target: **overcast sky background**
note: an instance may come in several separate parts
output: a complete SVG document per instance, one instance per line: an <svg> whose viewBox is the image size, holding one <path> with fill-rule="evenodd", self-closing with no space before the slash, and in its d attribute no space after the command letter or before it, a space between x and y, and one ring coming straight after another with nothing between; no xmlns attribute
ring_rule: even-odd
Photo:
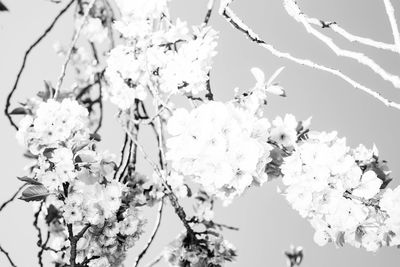
<svg viewBox="0 0 400 267"><path fill-rule="evenodd" d="M215 12L211 19L211 25L221 32L217 55L212 73L212 86L218 100L229 100L232 96L234 87L246 88L255 84L249 71L251 67L258 66L269 75L282 65L287 67L278 79L286 90L288 98L271 97L265 115L272 120L277 115L292 113L300 120L313 115L313 130L338 130L341 136L346 136L351 147L363 143L370 147L375 143L380 151L380 156L388 161L395 177L400 175L398 151L400 147L400 111L389 108L339 79L328 74L306 68L272 56L269 52L248 41L241 33L235 30ZM284 198L276 193L278 182L274 182L252 190L226 208L218 207L216 213L216 221L240 227L240 232L225 232L226 238L236 245L239 255L237 262L226 266L278 267L286 265L283 251L292 244L304 246L305 251L304 267L336 266L391 267L399 266L400 250L385 248L375 254L349 247L337 249L332 244L321 248L313 242L313 231L310 225L291 209ZM361 82L395 100L400 101L399 92L367 69L349 60L338 58L324 45L306 33L303 27L286 14L281 0L237 0L232 7L240 17L266 40L282 50L341 69ZM10 10L10 13L0 13L0 98L3 105L16 76L25 50L43 31L65 3L57 5L47 0L3 0ZM391 32L382 0L304 0L298 1L303 10L311 16L328 20L335 20L351 32L386 42L392 42ZM71 11L56 25L53 32L32 52L12 105L34 95L43 88L43 80L57 81L62 61L54 52L52 45L57 40L67 44L72 36ZM31 205L17 200L0 214L0 244L9 251L18 266L26 267L37 266L36 232L32 226L33 217ZM14 129L10 127L5 117L0 115L0 165L2 172L0 179L0 202L6 200L21 184L15 177L24 175L24 167L27 162L22 156L23 150L16 142ZM149 263L183 228L170 208L166 209L159 235L141 264ZM105 104L106 116L101 133L103 140L101 147L118 154L122 141L122 133L114 119L115 109L111 104ZM206 0L172 0L170 13L195 24L200 23L205 13ZM339 45L367 53L391 72L399 74L400 57L392 54L351 44L340 38L336 38ZM129 254L128 264L134 259L148 237L149 231ZM150 210L145 213L149 221L148 230L152 229L156 210ZM147 147L152 145L151 135L146 131L140 136ZM400 1L393 0L397 13L400 19ZM6 259L0 254L0 266L8 266ZM149 171L144 165L142 171ZM164 262L158 266L167 266Z"/></svg>

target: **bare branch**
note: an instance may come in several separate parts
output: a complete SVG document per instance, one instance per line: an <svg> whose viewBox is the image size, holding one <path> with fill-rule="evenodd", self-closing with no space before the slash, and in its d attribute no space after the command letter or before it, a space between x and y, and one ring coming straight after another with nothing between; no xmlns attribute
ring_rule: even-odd
<svg viewBox="0 0 400 267"><path fill-rule="evenodd" d="M226 5L221 5L220 12L231 25L238 30L242 32L252 41L264 48L277 57L286 59L301 65L327 72L338 77L342 79L351 85L355 88L360 90L368 94L384 104L388 107L392 107L400 110L400 104L387 99L377 92L359 83L348 76L342 73L341 71L315 63L308 59L304 59L298 58L286 52L283 52L277 49L263 40L245 24L241 21L233 11L229 7L230 0L224 4Z"/></svg>
<svg viewBox="0 0 400 267"><path fill-rule="evenodd" d="M6 102L5 108L4 112L10 123L17 131L19 129L12 119L10 113L9 115L9 110L11 103L11 99L16 90L21 76L26 64L29 55L33 49L34 48L42 41L53 28L57 22L62 16L69 8L74 2L76 0L71 0L58 14L53 20L51 24L46 28L43 34L39 36L39 37L28 49L25 53L22 64L17 75L17 77L11 90L7 97Z"/></svg>
<svg viewBox="0 0 400 267"><path fill-rule="evenodd" d="M310 18L303 13L298 6L294 0L284 0L284 5L287 12L292 17L298 22L302 23L305 28L307 32L314 36L328 46L336 55L353 59L364 65L368 67L377 74L383 79L392 83L395 88L400 88L400 77L393 74L389 73L385 70L373 60L362 53L343 49L336 45L334 41L329 37L323 34L311 26L311 23L319 26L324 28L324 24L319 20L314 18Z"/></svg>
<svg viewBox="0 0 400 267"><path fill-rule="evenodd" d="M397 22L395 16L394 12L394 8L390 0L383 0L384 2L387 15L392 29L392 33L396 47L400 50L400 36Z"/></svg>
<svg viewBox="0 0 400 267"><path fill-rule="evenodd" d="M66 72L67 67L72 55L72 53L77 41L89 15L89 13L96 1L97 0L91 0L91 1L86 8L84 15L82 16L81 23L78 27L73 38L73 39L67 52L65 60L62 66L61 73L59 77L55 88L54 99L58 97Z"/></svg>
<svg viewBox="0 0 400 267"><path fill-rule="evenodd" d="M0 207L0 212L9 204L15 200L15 199L21 191L26 185L27 184L22 184L24 185L20 186L10 199L9 199L3 203Z"/></svg>
<svg viewBox="0 0 400 267"><path fill-rule="evenodd" d="M137 267L140 261L146 253L153 241L158 231L161 224L162 214L163 209L164 205L164 199L161 199L158 209L158 211L155 225L151 235L143 250L141 252L136 259L134 265L132 266Z"/></svg>
<svg viewBox="0 0 400 267"><path fill-rule="evenodd" d="M145 267L152 267L156 265L158 263L163 259L163 254L160 255L150 263Z"/></svg>
<svg viewBox="0 0 400 267"><path fill-rule="evenodd" d="M2 248L1 244L0 247L0 252L1 252L5 255L9 262L12 267L17 267L11 258L8 252Z"/></svg>
<svg viewBox="0 0 400 267"><path fill-rule="evenodd" d="M346 30L343 28L339 26L337 22L327 22L322 20L312 19L313 20L309 20L309 23L323 28L324 29L328 28L332 30L336 33L340 35L349 41L361 44L375 48L389 51L393 52L398 53L400 54L400 49L395 46L397 45L382 42L374 40L370 38L363 37L350 33Z"/></svg>
<svg viewBox="0 0 400 267"><path fill-rule="evenodd" d="M208 0L207 6L207 10L206 15L203 21L203 26L209 25L208 24L212 14L212 12L214 5L215 0Z"/></svg>

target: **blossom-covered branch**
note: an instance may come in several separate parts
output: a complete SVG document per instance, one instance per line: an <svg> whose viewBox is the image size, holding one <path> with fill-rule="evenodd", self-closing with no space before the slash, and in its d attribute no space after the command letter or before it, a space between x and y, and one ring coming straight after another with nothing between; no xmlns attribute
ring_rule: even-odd
<svg viewBox="0 0 400 267"><path fill-rule="evenodd" d="M66 49L57 44L56 51L65 58L56 88L46 82L44 91L22 103L16 113L25 115L19 122L17 139L26 150L25 156L31 159L28 175L18 179L25 183L20 200L36 202L33 224L38 234L38 265L43 266L42 256L45 252L51 254L55 267L122 267L129 250L142 235L146 221L143 215L147 208L158 205L156 223L144 247L137 256L133 266L138 266L158 233L164 206L170 203L183 226L182 231L150 266L164 260L171 266L210 266L221 267L237 258L236 248L224 238L223 231L239 229L214 219L214 204L219 201L228 205L243 194L274 179L281 178L284 187L282 192L292 207L315 228L315 241L322 246L330 242L339 246L347 244L373 251L385 246L400 245L400 214L396 208L400 200L400 187L393 190L387 187L391 180L385 161L379 159L376 147L369 149L361 145L353 150L335 133L315 132L310 130L311 119L300 121L290 114L270 120L262 113L270 94L286 97L286 92L276 80L284 68L279 68L268 80L262 70L255 67L251 69L256 84L244 90L235 89L234 99L224 102L216 100L211 89L211 69L217 46L218 34L209 24L214 2L209 0L205 19L190 28L185 21L171 19L167 0L116 0L115 6L106 1L82 0L77 2L73 40ZM221 1L220 13L236 28L249 38L275 55L309 67L332 73L390 106L400 109L400 105L386 99L374 91L358 83L339 71L280 51L261 39L232 12L229 1ZM108 100L119 108L116 117L123 131L119 161L113 154L97 149L101 138L98 133L103 124L103 100ZM293 248L286 253L289 266L298 266L303 260L302 248ZM141 137L146 126L155 134L150 137L156 148L156 157L146 150ZM75 80L71 85L60 90L69 64L73 67ZM138 162L140 154L151 167L150 173L142 174ZM296 18L306 23L307 28L319 22L296 12ZM181 108L175 100L180 98L189 103L191 108ZM193 203L193 210L183 209L185 201Z"/></svg>

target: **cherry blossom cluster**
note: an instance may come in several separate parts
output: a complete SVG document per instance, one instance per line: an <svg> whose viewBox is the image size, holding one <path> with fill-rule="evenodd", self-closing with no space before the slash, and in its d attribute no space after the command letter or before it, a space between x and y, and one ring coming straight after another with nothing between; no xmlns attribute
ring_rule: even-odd
<svg viewBox="0 0 400 267"><path fill-rule="evenodd" d="M230 242L224 239L221 235L215 233L213 234L205 235L204 239L199 239L200 245L193 245L186 234L182 234L167 247L164 252L164 257L171 267L186 266L224 266L226 263L234 260L236 255L236 249Z"/></svg>
<svg viewBox="0 0 400 267"><path fill-rule="evenodd" d="M171 136L167 141L168 150L166 154L167 159L171 161L172 168L187 177L191 177L196 182L200 184L206 192L219 198L228 204L235 196L242 194L247 187L254 183L262 183L266 181L267 177L264 171L265 166L269 159L269 153L272 147L268 142L270 124L266 118L259 118L246 110L231 103L225 103L214 101L210 101L190 111L183 109L177 109L169 120L167 128Z"/></svg>
<svg viewBox="0 0 400 267"><path fill-rule="evenodd" d="M304 139L300 140L290 155L284 158L281 168L283 184L286 186L284 194L293 208L299 212L301 216L308 219L315 230L314 240L320 245L324 245L331 241L340 246L346 243L358 247L363 247L370 251L375 251L383 246L396 246L400 244L398 236L400 218L398 210L395 206L399 196L399 189L391 190L392 189L383 190L390 181L389 173L385 164L379 160L377 148L368 149L362 145L353 150L346 145L346 139L338 137L336 132L327 133L323 132L310 132Z"/></svg>
<svg viewBox="0 0 400 267"><path fill-rule="evenodd" d="M57 215L50 218L46 215L48 225L54 224L60 227L54 227L54 248L57 252L55 261L64 264L68 264L70 249L68 238L69 231L89 227L79 241L77 248L77 262L83 262L91 258L90 266L119 266L124 259L126 251L133 245L140 235L144 220L141 216L138 193L129 189L130 183L123 184L114 178L115 163L112 156L108 153L100 153L95 150L95 142L89 133L87 110L74 100L65 99L60 102L50 99L45 102L38 103L36 108L29 109L30 115L24 117L21 121L19 130L17 134L18 138L35 158L32 170L32 177L23 179L33 185L25 190L22 195L27 201L32 193L35 198L38 191L43 192L43 196L47 197L46 202L47 208L51 206L57 210Z"/></svg>
<svg viewBox="0 0 400 267"><path fill-rule="evenodd" d="M167 1L144 0L136 1L118 0L117 3L123 16L115 24L116 29L120 32L124 39L124 44L119 45L112 50L107 60L107 68L105 72L109 85L105 90L111 101L121 109L126 109L132 106L135 99L144 100L149 91L157 88L156 94L164 93L171 94L179 93L193 95L200 93L207 89L208 74L211 69L212 58L216 55L215 49L217 44L217 34L212 28L203 26L194 27L191 32L186 22L178 20L171 22L168 14Z"/></svg>

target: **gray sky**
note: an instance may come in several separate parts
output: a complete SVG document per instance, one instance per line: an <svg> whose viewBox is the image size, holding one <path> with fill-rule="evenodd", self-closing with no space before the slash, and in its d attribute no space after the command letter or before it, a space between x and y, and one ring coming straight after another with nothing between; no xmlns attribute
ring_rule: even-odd
<svg viewBox="0 0 400 267"><path fill-rule="evenodd" d="M233 87L245 88L254 84L249 69L257 65L269 75L282 65L287 67L278 79L286 90L288 98L271 97L265 115L271 119L278 115L293 113L300 120L313 115L312 127L316 130L338 130L341 136L346 136L349 144L353 146L363 143L370 147L375 143L379 148L381 157L389 161L394 177L400 174L397 151L400 147L400 129L399 125L400 111L387 108L379 102L331 75L296 65L290 62L278 59L246 39L214 12L210 24L221 33L217 56L212 74L212 85L218 100L228 100L233 96ZM277 181L252 190L226 208L217 207L216 218L219 222L241 227L239 232L226 232L226 238L236 245L239 253L238 262L227 266L286 266L282 252L291 244L302 245L305 250L304 266L312 267L331 266L396 267L400 259L400 253L395 248L383 249L375 254L348 247L337 249L332 245L319 247L312 241L313 231L310 225L291 209L284 198L276 193ZM237 0L232 7L244 21L264 38L282 50L329 65L340 68L357 79L389 97L400 101L399 93L388 83L381 81L374 73L352 61L338 58L327 48L305 32L304 28L287 15L280 0ZM49 23L61 7L46 0L4 0L11 13L0 13L0 99L5 102L6 95L11 88L21 63L24 52ZM298 2L307 14L327 20L335 20L351 32L386 42L393 42L382 0L304 0ZM71 39L71 12L60 21L53 31L32 53L14 99L14 104L36 94L43 86L43 80L55 81L59 74L62 60L53 52L52 45L57 39L66 44ZM19 266L25 267L36 266L36 234L32 226L32 210L30 204L17 201L0 214L0 244L6 248ZM24 175L23 167L28 163L22 157L23 149L16 143L14 130L9 126L4 116L0 116L0 165L2 172L0 191L0 201L6 200L19 185L15 177ZM142 263L147 262L158 255L163 247L178 234L182 227L169 207L162 223L160 234ZM178 16L192 23L200 23L205 13L206 0L172 0L171 9L172 15ZM118 153L122 141L122 134L113 118L116 109L107 103L105 123L101 132L104 141L100 147ZM350 44L337 37L338 44L367 53L392 72L399 73L400 57L394 57L389 53ZM134 259L144 242L139 242L129 255L130 262ZM145 131L141 137L146 146L151 148L151 141ZM151 210L146 213L149 219L148 230L157 211ZM400 19L400 1L393 0L397 13ZM8 262L0 254L0 266L8 266ZM149 235L147 231L142 241ZM149 169L143 166L144 173Z"/></svg>

